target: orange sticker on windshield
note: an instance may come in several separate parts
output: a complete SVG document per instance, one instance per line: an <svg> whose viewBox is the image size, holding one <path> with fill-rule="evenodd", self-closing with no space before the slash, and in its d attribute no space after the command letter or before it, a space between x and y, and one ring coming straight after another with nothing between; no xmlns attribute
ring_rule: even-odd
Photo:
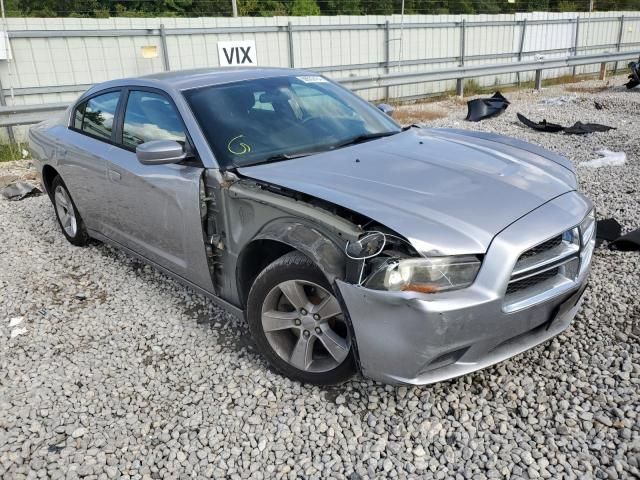
<svg viewBox="0 0 640 480"><path fill-rule="evenodd" d="M251 152L251 148L248 144L241 141L244 135L238 135L230 140L227 147L229 152L235 155L242 155Z"/></svg>

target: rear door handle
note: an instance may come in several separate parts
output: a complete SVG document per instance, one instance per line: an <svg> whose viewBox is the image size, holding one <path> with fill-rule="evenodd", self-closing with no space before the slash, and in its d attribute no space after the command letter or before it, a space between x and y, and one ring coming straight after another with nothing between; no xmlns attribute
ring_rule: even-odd
<svg viewBox="0 0 640 480"><path fill-rule="evenodd" d="M121 174L115 170L109 169L108 172L110 180L114 182L119 182L121 179Z"/></svg>

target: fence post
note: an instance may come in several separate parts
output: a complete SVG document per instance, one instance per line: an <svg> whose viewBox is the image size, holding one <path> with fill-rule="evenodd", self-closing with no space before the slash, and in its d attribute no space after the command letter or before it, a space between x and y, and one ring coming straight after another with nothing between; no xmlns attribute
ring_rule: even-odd
<svg viewBox="0 0 640 480"><path fill-rule="evenodd" d="M539 69L535 71L535 90L541 90L542 86L542 71L543 70Z"/></svg>
<svg viewBox="0 0 640 480"><path fill-rule="evenodd" d="M618 36L616 48L617 51L620 51L621 47L624 25L624 19L625 19L624 15L620 15L620 20ZM614 76L617 72L618 64L618 62L616 62L614 68Z"/></svg>
<svg viewBox="0 0 640 480"><path fill-rule="evenodd" d="M160 35L161 45L163 57L163 66L165 71L170 71L170 66L168 52L166 37L166 33L165 31L164 24L160 24Z"/></svg>
<svg viewBox="0 0 640 480"><path fill-rule="evenodd" d="M518 58L518 62L521 62L522 58L525 39L526 28L527 24L527 19L525 18L522 22L522 27L519 47ZM520 72L517 72L517 85L520 86L521 80L520 76Z"/></svg>
<svg viewBox="0 0 640 480"><path fill-rule="evenodd" d="M464 66L465 60L465 54L466 32L465 19L462 19L460 26L460 59L459 66ZM463 98L464 92L464 78L458 78L456 81L456 95Z"/></svg>
<svg viewBox="0 0 640 480"><path fill-rule="evenodd" d="M385 73L390 73L390 63L391 59L390 50L390 24L389 20L386 20L385 25L384 39L385 45ZM390 101L389 100L390 89L388 85L386 88L385 97L386 101Z"/></svg>
<svg viewBox="0 0 640 480"><path fill-rule="evenodd" d="M461 22L460 27L460 66L464 66L465 58L465 51L466 33L465 20L464 18Z"/></svg>
<svg viewBox="0 0 640 480"><path fill-rule="evenodd" d="M16 144L16 141L14 133L13 128L12 126L7 126L7 132L9 139L9 143L13 145L14 144ZM0 105L4 106L8 105L6 103L6 99L4 94L4 90L0 79Z"/></svg>
<svg viewBox="0 0 640 480"><path fill-rule="evenodd" d="M577 56L578 52L579 40L579 36L580 16L576 17L576 23L575 36L574 43L573 56ZM576 66L574 66L572 70L572 76L575 77L576 75Z"/></svg>
<svg viewBox="0 0 640 480"><path fill-rule="evenodd" d="M287 30L288 40L289 62L289 68L293 68L295 64L294 59L294 55L293 34L293 30L292 23L288 21Z"/></svg>
<svg viewBox="0 0 640 480"><path fill-rule="evenodd" d="M606 68L607 64L606 62L602 62L600 66L599 79L599 80L604 81L606 78Z"/></svg>

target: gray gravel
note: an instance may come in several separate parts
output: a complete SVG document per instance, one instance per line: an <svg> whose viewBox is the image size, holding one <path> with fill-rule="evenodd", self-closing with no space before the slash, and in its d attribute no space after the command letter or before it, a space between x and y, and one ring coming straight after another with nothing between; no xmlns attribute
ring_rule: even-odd
<svg viewBox="0 0 640 480"><path fill-rule="evenodd" d="M585 306L570 329L552 341L502 364L455 380L420 388L385 386L358 378L338 388L304 387L272 373L252 349L245 329L233 318L156 271L100 243L79 250L67 243L54 222L54 213L46 196L16 202L0 201L0 478L319 478L628 478L640 476L640 254L598 250ZM415 110L437 108L450 115L432 124L503 132L537 143L567 155L578 162L595 158L594 152L602 147L628 153L626 166L579 170L581 186L596 203L599 217L615 216L628 230L640 226L640 193L639 122L640 90L625 92L620 76L612 81L614 87L602 93L570 93L558 86L537 95L529 92L506 94L513 103L504 116L475 124L464 123L465 106L453 100L408 108ZM538 121L544 117L553 122L597 121L618 127L616 131L580 137L536 133L515 123L516 110ZM539 100L569 94L577 98L561 106L539 104ZM0 166L0 173L23 171L23 163ZM594 99L606 107L595 111ZM602 85L596 81L579 87Z"/></svg>

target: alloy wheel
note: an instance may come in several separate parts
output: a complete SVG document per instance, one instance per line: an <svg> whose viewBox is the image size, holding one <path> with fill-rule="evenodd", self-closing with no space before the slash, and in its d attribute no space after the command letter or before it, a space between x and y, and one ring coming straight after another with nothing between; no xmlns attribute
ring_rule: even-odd
<svg viewBox="0 0 640 480"><path fill-rule="evenodd" d="M312 282L300 280L289 280L276 285L266 297L262 309L261 318L263 330L270 345L280 358L299 370L318 373L333 370L347 358L351 347L351 337L341 307L335 296L324 288Z"/></svg>
<svg viewBox="0 0 640 480"><path fill-rule="evenodd" d="M75 237L77 233L77 222L73 205L69 196L64 186L58 185L54 193L55 206L63 229L69 237Z"/></svg>

